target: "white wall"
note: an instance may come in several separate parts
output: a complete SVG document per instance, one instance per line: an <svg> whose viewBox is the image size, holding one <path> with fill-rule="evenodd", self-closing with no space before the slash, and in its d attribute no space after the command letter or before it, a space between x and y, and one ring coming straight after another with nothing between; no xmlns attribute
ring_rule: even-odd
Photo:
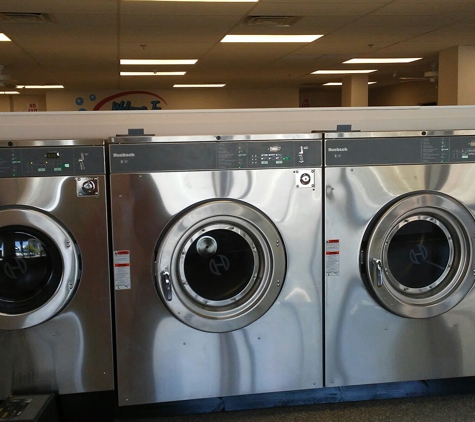
<svg viewBox="0 0 475 422"><path fill-rule="evenodd" d="M46 111L46 104L45 95L21 95L15 94L13 95L0 95L0 112L27 112L42 111Z"/></svg>
<svg viewBox="0 0 475 422"><path fill-rule="evenodd" d="M417 81L404 83L380 88L376 87L370 87L369 92L369 105L374 106L412 106L431 103L437 103L438 91L437 82L432 82L428 81Z"/></svg>
<svg viewBox="0 0 475 422"><path fill-rule="evenodd" d="M11 96L9 95L0 95L0 112L7 112L11 111L11 106L10 102L11 100Z"/></svg>
<svg viewBox="0 0 475 422"><path fill-rule="evenodd" d="M215 88L217 89L182 89L147 91L80 91L76 92L66 91L50 91L46 93L46 110L51 111L78 111L82 108L90 112L103 100L112 96L124 94L126 92L145 92L120 96L107 102L101 109L110 111L113 100L117 103L130 101L131 105L137 107L146 107L149 111L152 107L152 101L160 101L158 105L164 110L217 109L258 108L276 108L299 107L299 92L298 88L282 89L256 89L240 90Z"/></svg>
<svg viewBox="0 0 475 422"><path fill-rule="evenodd" d="M300 89L300 107L341 107L342 99L341 87L328 87L324 89Z"/></svg>
<svg viewBox="0 0 475 422"><path fill-rule="evenodd" d="M7 140L38 139L106 138L120 134L127 134L129 129L144 129L145 133L159 135L217 135L252 134L308 133L314 130L322 131L333 130L340 124L351 125L354 130L370 131L375 130L432 130L455 129L475 129L475 106L454 106L447 107L326 108L258 109L223 110L157 111L115 112L74 112L0 113L0 139Z"/></svg>

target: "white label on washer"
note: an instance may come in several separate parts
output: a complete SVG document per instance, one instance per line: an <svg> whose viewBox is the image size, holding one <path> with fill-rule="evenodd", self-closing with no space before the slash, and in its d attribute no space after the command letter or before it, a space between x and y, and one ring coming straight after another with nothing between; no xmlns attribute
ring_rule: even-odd
<svg viewBox="0 0 475 422"><path fill-rule="evenodd" d="M120 250L118 251L114 251L114 276L115 290L120 290L131 289L130 263L130 251L126 250Z"/></svg>
<svg viewBox="0 0 475 422"><path fill-rule="evenodd" d="M340 243L339 239L331 239L326 241L325 252L325 271L327 276L339 276L340 272Z"/></svg>

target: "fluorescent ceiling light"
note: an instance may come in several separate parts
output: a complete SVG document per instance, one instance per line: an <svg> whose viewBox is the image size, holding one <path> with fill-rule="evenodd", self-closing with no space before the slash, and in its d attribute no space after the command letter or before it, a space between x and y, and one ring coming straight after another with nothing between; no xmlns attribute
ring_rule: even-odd
<svg viewBox="0 0 475 422"><path fill-rule="evenodd" d="M327 74L325 75L332 74L363 74L375 72L378 70L319 70L311 73L314 74Z"/></svg>
<svg viewBox="0 0 475 422"><path fill-rule="evenodd" d="M172 86L175 88L221 88L225 86L225 84L176 84Z"/></svg>
<svg viewBox="0 0 475 422"><path fill-rule="evenodd" d="M323 84L323 86L340 86L344 83L340 82L331 82ZM375 84L377 83L375 82L368 82L368 85Z"/></svg>
<svg viewBox="0 0 475 422"><path fill-rule="evenodd" d="M4 33L0 33L0 42L7 41L11 41Z"/></svg>
<svg viewBox="0 0 475 422"><path fill-rule="evenodd" d="M62 85L16 85L16 88L19 89L61 89L65 87Z"/></svg>
<svg viewBox="0 0 475 422"><path fill-rule="evenodd" d="M192 65L194 64L199 60L195 59L185 60L163 59L121 59L120 62L121 65Z"/></svg>
<svg viewBox="0 0 475 422"><path fill-rule="evenodd" d="M344 62L342 63L349 64L374 64L379 63L377 64L390 63L409 63L415 61L423 59L421 58L356 58Z"/></svg>
<svg viewBox="0 0 475 422"><path fill-rule="evenodd" d="M182 71L178 71L176 72L120 72L121 77L122 76L180 76L185 75L186 72Z"/></svg>
<svg viewBox="0 0 475 422"><path fill-rule="evenodd" d="M19 92L17 91L0 91L0 95L10 95L19 94Z"/></svg>
<svg viewBox="0 0 475 422"><path fill-rule="evenodd" d="M248 2L255 3L259 1L257 0L122 0L125 1L158 1L179 2L220 2L235 3Z"/></svg>
<svg viewBox="0 0 475 422"><path fill-rule="evenodd" d="M310 43L324 35L226 35L220 42L241 43Z"/></svg>

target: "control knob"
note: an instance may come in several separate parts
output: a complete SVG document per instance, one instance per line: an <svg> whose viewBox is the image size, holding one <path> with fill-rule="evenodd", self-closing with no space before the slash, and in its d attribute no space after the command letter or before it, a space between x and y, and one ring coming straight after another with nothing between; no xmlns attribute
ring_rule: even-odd
<svg viewBox="0 0 475 422"><path fill-rule="evenodd" d="M303 185L308 185L311 181L311 176L307 173L303 173L300 177L300 183Z"/></svg>
<svg viewBox="0 0 475 422"><path fill-rule="evenodd" d="M82 189L85 194L93 194L96 190L96 186L94 181L92 180L88 180L84 182L82 186Z"/></svg>

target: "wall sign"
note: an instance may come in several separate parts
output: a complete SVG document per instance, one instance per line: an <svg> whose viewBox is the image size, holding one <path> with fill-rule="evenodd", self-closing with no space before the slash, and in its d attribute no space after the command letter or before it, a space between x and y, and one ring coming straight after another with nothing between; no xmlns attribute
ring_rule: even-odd
<svg viewBox="0 0 475 422"><path fill-rule="evenodd" d="M38 112L38 107L37 103L28 103L27 111L30 112Z"/></svg>
<svg viewBox="0 0 475 422"><path fill-rule="evenodd" d="M101 110L161 110L163 105L167 105L166 101L161 97L151 92L143 91L126 91L106 97L95 105L93 109L94 111ZM148 101L147 97L151 98Z"/></svg>

